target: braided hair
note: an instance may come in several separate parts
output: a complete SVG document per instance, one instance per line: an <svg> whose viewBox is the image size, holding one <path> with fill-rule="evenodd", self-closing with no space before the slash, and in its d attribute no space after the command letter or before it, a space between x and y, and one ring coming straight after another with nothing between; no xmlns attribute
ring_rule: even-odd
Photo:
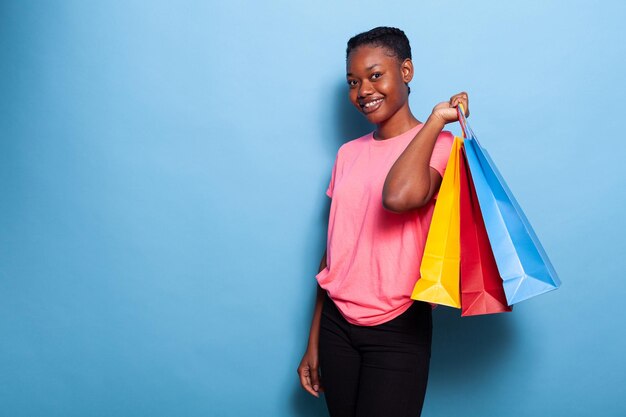
<svg viewBox="0 0 626 417"><path fill-rule="evenodd" d="M356 35L348 40L346 52L346 61L351 51L360 46L364 45L380 47L384 47L389 53L397 58L399 62L403 62L407 58L411 59L411 50L409 40L403 31L394 27L379 26L368 31ZM409 95L410 93L410 88L406 82Z"/></svg>

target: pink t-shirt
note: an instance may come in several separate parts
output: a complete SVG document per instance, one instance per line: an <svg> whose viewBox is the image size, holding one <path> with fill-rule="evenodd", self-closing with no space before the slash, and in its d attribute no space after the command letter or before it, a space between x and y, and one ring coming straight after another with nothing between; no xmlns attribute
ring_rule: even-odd
<svg viewBox="0 0 626 417"><path fill-rule="evenodd" d="M382 188L389 170L424 124L420 124L400 135L384 140L375 140L372 132L344 144L339 148L326 194L331 198L327 243L327 267L316 275L319 285L326 290L346 320L353 324L369 326L380 324L399 316L411 306L414 300L410 298L414 285L419 277L419 269L437 193L428 204L418 209L402 213L395 213L382 208ZM454 137L451 132L442 131L436 141L429 164L443 176Z"/></svg>

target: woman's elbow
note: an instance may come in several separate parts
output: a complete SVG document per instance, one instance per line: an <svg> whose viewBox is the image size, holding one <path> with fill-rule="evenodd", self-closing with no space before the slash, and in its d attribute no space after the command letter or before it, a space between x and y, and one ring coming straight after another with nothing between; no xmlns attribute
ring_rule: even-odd
<svg viewBox="0 0 626 417"><path fill-rule="evenodd" d="M414 210L426 205L427 201L426 196L414 196L410 199L406 197L395 195L387 195L383 193L382 205L386 210L398 213L406 212L412 210Z"/></svg>

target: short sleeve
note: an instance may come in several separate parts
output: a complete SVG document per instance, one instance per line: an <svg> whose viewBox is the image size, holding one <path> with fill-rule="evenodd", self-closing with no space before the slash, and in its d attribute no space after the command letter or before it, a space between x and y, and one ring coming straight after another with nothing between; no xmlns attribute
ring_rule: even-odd
<svg viewBox="0 0 626 417"><path fill-rule="evenodd" d="M339 157L339 153L337 153L331 173L331 178L328 187L326 191L326 195L332 199L334 187L337 170L338 163Z"/></svg>
<svg viewBox="0 0 626 417"><path fill-rule="evenodd" d="M452 146L454 140L454 136L451 132L447 131L442 131L439 135L435 143L430 161L430 166L437 170L443 178L445 171L446 165L447 165Z"/></svg>

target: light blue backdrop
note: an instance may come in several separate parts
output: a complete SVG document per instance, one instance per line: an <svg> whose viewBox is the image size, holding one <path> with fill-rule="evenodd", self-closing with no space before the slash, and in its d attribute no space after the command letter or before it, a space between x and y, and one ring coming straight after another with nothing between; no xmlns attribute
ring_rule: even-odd
<svg viewBox="0 0 626 417"><path fill-rule="evenodd" d="M527 1L523 2L401 1L251 2L46 2L2 1L0 12L0 416L326 416L325 403L301 390L295 371L305 347L312 312L317 268L324 248L329 200L324 194L336 150L342 143L372 130L346 101L344 44L350 36L380 24L403 28L412 42L416 72L411 95L412 110L423 121L435 104L462 90L469 91L472 127L494 158L535 228L563 281L561 289L518 305L512 314L461 319L457 310L436 309L434 351L424 416L626 416L626 376L623 302L626 288L624 247L625 169L624 114L626 51L624 2Z"/></svg>

